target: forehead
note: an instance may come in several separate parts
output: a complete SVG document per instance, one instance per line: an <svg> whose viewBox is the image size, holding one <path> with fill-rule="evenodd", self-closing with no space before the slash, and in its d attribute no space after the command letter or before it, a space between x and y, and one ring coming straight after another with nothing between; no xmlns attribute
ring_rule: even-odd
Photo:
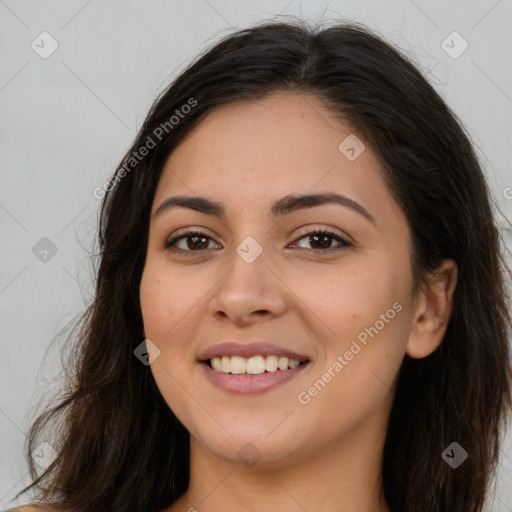
<svg viewBox="0 0 512 512"><path fill-rule="evenodd" d="M172 194L200 195L213 197L237 209L245 211L250 200L252 208L263 208L274 199L291 193L300 194L334 191L350 197L366 206L376 218L384 211L372 212L372 205L380 204L381 209L387 206L388 214L399 214L381 176L381 168L377 156L361 135L356 135L351 127L337 119L315 96L295 93L276 93L262 99L240 101L219 107L207 115L183 140L171 154L164 167L155 198L155 203ZM355 159L347 159L346 140L359 154Z"/></svg>

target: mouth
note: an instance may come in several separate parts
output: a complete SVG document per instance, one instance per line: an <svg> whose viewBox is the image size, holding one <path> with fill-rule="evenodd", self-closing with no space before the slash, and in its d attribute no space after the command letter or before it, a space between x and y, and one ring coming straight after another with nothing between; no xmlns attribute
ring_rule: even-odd
<svg viewBox="0 0 512 512"><path fill-rule="evenodd" d="M306 371L313 361L305 355L285 347L264 341L231 341L211 346L200 354L197 360L203 370L203 374L211 384L224 391L236 394L252 394L265 392L296 377Z"/></svg>
<svg viewBox="0 0 512 512"><path fill-rule="evenodd" d="M306 359L301 360L284 356L272 355L257 355L247 358L239 356L229 356L215 357L202 361L216 372L232 375L239 375L249 377L267 373L284 372L294 369L307 364L310 360Z"/></svg>

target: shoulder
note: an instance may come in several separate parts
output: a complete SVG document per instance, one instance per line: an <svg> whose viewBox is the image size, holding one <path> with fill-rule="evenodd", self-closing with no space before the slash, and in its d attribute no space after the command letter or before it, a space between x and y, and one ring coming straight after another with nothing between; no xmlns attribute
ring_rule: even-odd
<svg viewBox="0 0 512 512"><path fill-rule="evenodd" d="M13 509L9 509L9 510L5 512L56 512L57 508L49 504L37 503L21 506Z"/></svg>

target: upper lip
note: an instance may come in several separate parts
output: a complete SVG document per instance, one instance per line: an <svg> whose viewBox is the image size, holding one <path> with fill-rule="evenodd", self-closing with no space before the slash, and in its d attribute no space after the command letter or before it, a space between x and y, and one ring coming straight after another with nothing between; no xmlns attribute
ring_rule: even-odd
<svg viewBox="0 0 512 512"><path fill-rule="evenodd" d="M199 354L198 359L200 362L206 361L214 357L231 356L238 356L248 358L259 355L273 355L285 357L292 359L296 359L302 362L310 361L307 356L269 342L260 341L250 342L241 342L229 341L211 346Z"/></svg>

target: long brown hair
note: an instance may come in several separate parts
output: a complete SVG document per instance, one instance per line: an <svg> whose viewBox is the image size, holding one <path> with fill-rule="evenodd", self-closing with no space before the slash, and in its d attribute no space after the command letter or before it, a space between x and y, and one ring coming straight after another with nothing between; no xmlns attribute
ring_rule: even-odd
<svg viewBox="0 0 512 512"><path fill-rule="evenodd" d="M74 332L74 348L68 369L71 376L59 402L37 417L29 432L25 449L33 482L19 494L35 487L42 501L58 503L71 511L155 512L170 505L187 490L189 474L189 434L160 395L150 369L133 354L144 338L138 291L147 248L150 208L164 163L183 137L217 106L243 99L257 99L281 90L312 93L374 148L380 160L388 187L405 214L411 230L415 293L445 257L456 260L459 271L452 315L443 341L436 351L424 359L404 358L385 442L382 483L388 505L394 512L481 512L499 456L502 430L512 406L510 352L507 338L512 322L505 280L506 264L493 211L490 191L469 138L459 120L412 62L377 34L356 23L336 23L319 30L300 20L285 22L269 22L225 36L196 59L155 101L136 139L107 186L103 186L98 238L100 251L94 302L87 308ZM50 420L59 427L54 446L58 457L39 477L31 456ZM455 470L440 455L454 441L469 453L469 458Z"/></svg>

